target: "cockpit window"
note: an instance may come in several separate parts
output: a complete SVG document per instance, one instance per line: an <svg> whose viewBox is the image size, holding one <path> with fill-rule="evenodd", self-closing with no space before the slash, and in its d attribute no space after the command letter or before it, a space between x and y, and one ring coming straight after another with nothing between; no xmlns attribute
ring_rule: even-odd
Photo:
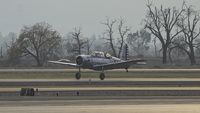
<svg viewBox="0 0 200 113"><path fill-rule="evenodd" d="M100 52L99 51L95 51L92 55L92 56L96 57L100 57L109 58L112 56L108 53Z"/></svg>
<svg viewBox="0 0 200 113"><path fill-rule="evenodd" d="M99 52L95 51L92 55L92 56L99 57L104 57L104 53L103 52Z"/></svg>
<svg viewBox="0 0 200 113"><path fill-rule="evenodd" d="M105 53L105 57L107 58L111 58L111 55L109 53Z"/></svg>

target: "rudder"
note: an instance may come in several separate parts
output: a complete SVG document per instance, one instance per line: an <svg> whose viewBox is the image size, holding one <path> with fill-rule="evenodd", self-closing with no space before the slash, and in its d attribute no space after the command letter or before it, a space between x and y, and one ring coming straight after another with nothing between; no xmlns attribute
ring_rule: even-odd
<svg viewBox="0 0 200 113"><path fill-rule="evenodd" d="M123 48L123 52L122 57L123 60L128 60L129 53L128 50L128 45L126 43Z"/></svg>

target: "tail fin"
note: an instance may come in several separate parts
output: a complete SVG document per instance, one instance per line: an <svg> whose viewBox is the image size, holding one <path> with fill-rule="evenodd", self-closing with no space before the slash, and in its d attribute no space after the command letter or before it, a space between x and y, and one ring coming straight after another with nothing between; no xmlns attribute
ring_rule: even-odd
<svg viewBox="0 0 200 113"><path fill-rule="evenodd" d="M128 45L126 43L123 48L122 59L124 60L128 60L128 54L129 56L128 49Z"/></svg>

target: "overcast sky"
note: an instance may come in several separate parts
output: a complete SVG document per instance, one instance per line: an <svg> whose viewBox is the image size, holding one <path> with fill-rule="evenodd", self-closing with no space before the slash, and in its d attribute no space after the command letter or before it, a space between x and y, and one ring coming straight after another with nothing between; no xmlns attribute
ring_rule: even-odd
<svg viewBox="0 0 200 113"><path fill-rule="evenodd" d="M0 31L4 35L8 34L8 32L14 32L19 33L21 28L25 25L32 25L38 22L44 21L50 24L59 32L64 35L71 31L76 27L82 27L83 32L86 36L90 36L94 34L98 35L102 33L104 27L101 22L105 21L106 17L107 16L111 18L116 18L123 17L127 21L128 25L132 27L132 32L142 27L141 22L145 16L147 8L146 7L147 0L0 0ZM180 7L183 0L154 0L154 4L158 5L163 4L166 6L175 6ZM186 0L189 5L194 5L197 10L200 5L200 0Z"/></svg>

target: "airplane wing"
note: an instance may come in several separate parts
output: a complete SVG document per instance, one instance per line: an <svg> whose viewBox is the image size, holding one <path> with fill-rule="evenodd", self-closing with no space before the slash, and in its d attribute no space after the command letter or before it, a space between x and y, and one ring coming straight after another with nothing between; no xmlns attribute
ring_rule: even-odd
<svg viewBox="0 0 200 113"><path fill-rule="evenodd" d="M70 63L59 61L48 61L48 62L56 64L60 64L69 66L74 67L79 67L81 66L74 63Z"/></svg>
<svg viewBox="0 0 200 113"><path fill-rule="evenodd" d="M115 69L124 68L128 68L129 66L134 64L139 65L141 65L146 64L145 60L141 60L140 59L136 60L131 60L119 62L106 64L100 65L98 65L94 66L94 69L98 70L102 70L102 67L104 70Z"/></svg>
<svg viewBox="0 0 200 113"><path fill-rule="evenodd" d="M70 62L70 60L66 59L61 59L57 61L64 62Z"/></svg>

